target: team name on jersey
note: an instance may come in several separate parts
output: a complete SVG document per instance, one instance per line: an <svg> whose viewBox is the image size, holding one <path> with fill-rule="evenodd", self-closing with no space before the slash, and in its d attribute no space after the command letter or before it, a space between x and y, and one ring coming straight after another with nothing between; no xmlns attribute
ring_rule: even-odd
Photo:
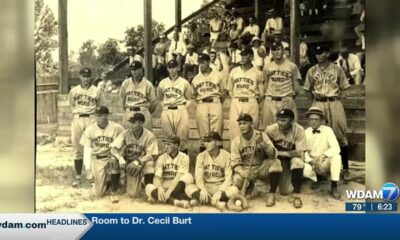
<svg viewBox="0 0 400 240"><path fill-rule="evenodd" d="M214 178L220 178L225 177L224 168L220 167L222 166L213 165L209 164L211 165L205 165L204 168L204 175L203 173L204 178L209 178L207 179Z"/></svg>
<svg viewBox="0 0 400 240"><path fill-rule="evenodd" d="M127 155L129 156L133 155L137 155L142 156L146 154L146 150L145 147L134 143L131 143L126 145L126 150L125 150Z"/></svg>
<svg viewBox="0 0 400 240"><path fill-rule="evenodd" d="M295 144L292 142L287 141L283 139L278 139L280 140L273 140L273 143L275 147L278 151L290 151L295 149Z"/></svg>
<svg viewBox="0 0 400 240"><path fill-rule="evenodd" d="M202 82L196 85L195 88L197 92L202 93L211 92L216 91L214 90L218 88L218 85L215 84L211 82L205 81L206 82Z"/></svg>
<svg viewBox="0 0 400 240"><path fill-rule="evenodd" d="M250 160L251 156L252 157L255 150L255 146L246 146L239 150L240 155L242 159L242 161L245 161Z"/></svg>
<svg viewBox="0 0 400 240"><path fill-rule="evenodd" d="M271 80L275 79L279 80L280 79L291 79L292 75L289 72L277 70L274 70L270 72L270 75L274 78Z"/></svg>
<svg viewBox="0 0 400 240"><path fill-rule="evenodd" d="M74 101L75 101L77 105L85 106L89 106L93 104L96 104L96 99L90 96L81 94L78 94L74 96Z"/></svg>
<svg viewBox="0 0 400 240"><path fill-rule="evenodd" d="M336 76L328 72L317 72L313 77L315 78L316 82L335 83L336 79Z"/></svg>
<svg viewBox="0 0 400 240"><path fill-rule="evenodd" d="M110 144L112 143L114 139L111 137L103 136L99 136L95 138L92 141L93 146L100 148L109 148Z"/></svg>
<svg viewBox="0 0 400 240"><path fill-rule="evenodd" d="M138 102L144 99L146 99L146 95L141 92L135 91L130 91L126 93L126 100L130 102Z"/></svg>
<svg viewBox="0 0 400 240"><path fill-rule="evenodd" d="M164 91L164 95L168 98L178 98L183 95L183 91L180 89L172 87L168 88L167 87Z"/></svg>
<svg viewBox="0 0 400 240"><path fill-rule="evenodd" d="M171 163L169 164L165 164L163 167L163 178L167 179L171 179L175 178L175 177L177 174L178 169L178 165Z"/></svg>

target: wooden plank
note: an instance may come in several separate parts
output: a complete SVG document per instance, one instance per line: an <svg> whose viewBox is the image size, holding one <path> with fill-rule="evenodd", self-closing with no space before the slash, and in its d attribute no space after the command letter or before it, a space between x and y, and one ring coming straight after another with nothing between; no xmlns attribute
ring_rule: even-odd
<svg viewBox="0 0 400 240"><path fill-rule="evenodd" d="M153 52L152 47L152 1L150 0L143 0L144 8L144 46L145 52L144 56L145 62L145 76L149 81L154 82L153 79L152 56Z"/></svg>
<svg viewBox="0 0 400 240"><path fill-rule="evenodd" d="M60 93L67 93L69 89L68 88L68 25L67 27L68 19L68 13L67 0L58 0L58 7L59 39L59 67Z"/></svg>
<svg viewBox="0 0 400 240"><path fill-rule="evenodd" d="M299 57L300 51L299 53L300 37L300 15L299 4L299 0L290 0L290 52L290 57L292 62L293 62L298 66L299 66L300 56Z"/></svg>

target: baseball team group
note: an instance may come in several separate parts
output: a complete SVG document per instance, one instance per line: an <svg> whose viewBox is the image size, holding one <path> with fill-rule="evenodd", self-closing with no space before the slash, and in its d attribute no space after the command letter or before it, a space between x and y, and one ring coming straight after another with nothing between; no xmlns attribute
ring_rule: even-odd
<svg viewBox="0 0 400 240"><path fill-rule="evenodd" d="M173 59L167 63L168 77L160 81L156 89L149 80L145 79L143 66L140 61L133 61L129 66L130 76L122 83L119 93L125 111L121 124L109 120L110 112L108 107L100 104L101 92L92 82L90 69L85 67L80 70L81 84L70 89L69 100L73 115L71 137L74 149L74 165L76 176L73 186L78 188L83 181L82 172L91 183L93 194L98 197L109 195L113 203L118 203L119 195L124 192L134 198L146 196L148 203L160 202L188 208L202 204L212 205L222 211L245 206L244 202L257 196L256 179L267 183L266 207L273 207L276 203L276 192L291 191L290 201L296 209L304 206L300 194L304 178L313 179L312 189L317 189L322 178L328 178L331 182L330 194L335 199L341 199L338 183L341 177L345 182L351 179L348 164L348 149L346 117L342 102L350 85L343 70L329 60L330 49L322 45L317 47L317 64L309 69L304 84L301 88L298 83L301 78L298 67L285 57L282 43L278 41L271 45L272 61L261 71L252 64L253 52L251 48L243 48L240 54L240 64L230 71L228 79L222 78L218 71L210 67L210 56L205 53L199 55L199 71L191 82L180 76L177 61ZM197 153L194 174L190 170L190 160L188 155L189 121L188 105L195 105L196 110L195 117L200 138L199 148L192 151ZM297 121L298 116L295 98L300 90L314 101L305 114L309 124L305 130ZM223 148L223 102L230 97L229 128L230 152ZM157 108L161 108L161 125L163 132L164 149L160 151L157 139L154 134L152 115ZM285 177L289 179L286 187L281 186Z"/></svg>

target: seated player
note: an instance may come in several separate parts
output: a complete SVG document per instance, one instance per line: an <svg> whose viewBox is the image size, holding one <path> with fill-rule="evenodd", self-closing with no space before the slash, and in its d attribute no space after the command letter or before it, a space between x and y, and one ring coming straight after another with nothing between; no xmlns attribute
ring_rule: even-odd
<svg viewBox="0 0 400 240"><path fill-rule="evenodd" d="M310 149L305 154L305 162L307 162L311 165L318 176L325 176L330 174L331 180L331 196L335 199L339 200L341 196L338 190L337 185L340 178L341 163L340 148L339 144L332 129L328 126L322 125L325 120L325 116L320 108L316 107L311 107L305 114L309 121L310 127L305 130L305 135ZM317 180L316 184L313 184L313 189L315 190L319 188L319 184Z"/></svg>
<svg viewBox="0 0 400 240"><path fill-rule="evenodd" d="M225 210L226 204L230 197L239 193L239 189L235 186L232 186L232 171L230 153L225 150L219 148L222 144L222 140L220 136L217 132L211 132L203 138L206 150L197 155L195 173L195 184L188 185L185 190L187 196L191 198L190 205L194 206L198 204L199 202L203 204L210 204L223 211Z"/></svg>
<svg viewBox="0 0 400 240"><path fill-rule="evenodd" d="M152 183L154 175L154 161L156 160L158 153L158 146L157 141L153 133L143 127L145 120L143 113L135 113L128 121L130 124L130 128L121 133L114 141L111 145L111 152L114 157L117 158L121 169L125 169L124 173L126 173L126 192L132 197L137 197L141 190L142 177L143 178L145 185Z"/></svg>
<svg viewBox="0 0 400 240"><path fill-rule="evenodd" d="M153 184L146 185L145 191L149 202L157 201L163 203L169 203L182 208L190 208L189 201L184 199L186 197L184 193L186 186L193 183L193 178L189 171L189 157L184 153L179 151L180 139L177 135L170 135L164 140L165 146L165 153L159 156L156 164Z"/></svg>

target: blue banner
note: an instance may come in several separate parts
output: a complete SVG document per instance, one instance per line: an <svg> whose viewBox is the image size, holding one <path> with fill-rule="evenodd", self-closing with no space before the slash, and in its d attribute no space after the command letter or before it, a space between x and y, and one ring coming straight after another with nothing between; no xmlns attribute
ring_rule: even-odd
<svg viewBox="0 0 400 240"><path fill-rule="evenodd" d="M205 240L218 239L280 239L317 239L322 240L337 239L384 239L388 237L398 237L397 229L400 225L400 214L394 214L271 214L84 214L93 224L92 228L81 239L116 239L123 236L133 239L175 239Z"/></svg>

